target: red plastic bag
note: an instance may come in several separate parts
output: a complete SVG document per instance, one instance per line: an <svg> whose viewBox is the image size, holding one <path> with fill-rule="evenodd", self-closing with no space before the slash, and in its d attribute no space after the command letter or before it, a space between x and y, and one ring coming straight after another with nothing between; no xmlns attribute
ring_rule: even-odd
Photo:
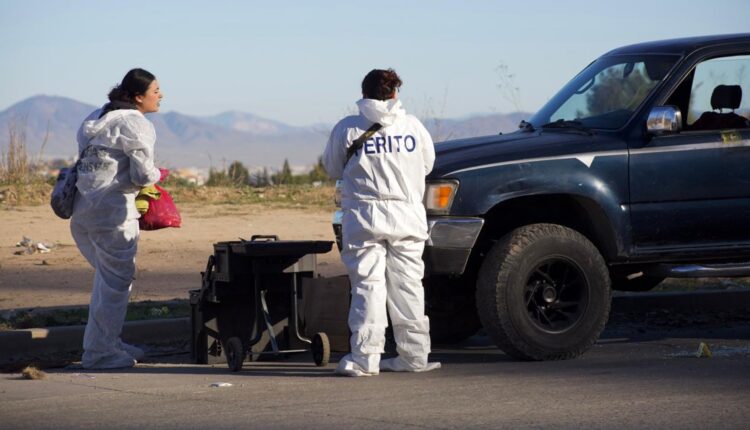
<svg viewBox="0 0 750 430"><path fill-rule="evenodd" d="M181 223L181 216L169 193L159 185L155 185L156 189L161 193L161 197L156 200L149 200L149 204L148 211L139 218L139 225L141 230L155 230L168 227L180 227Z"/></svg>
<svg viewBox="0 0 750 430"><path fill-rule="evenodd" d="M163 168L158 168L158 169L160 172L160 179L156 182L163 182L168 177L170 173L169 169Z"/></svg>

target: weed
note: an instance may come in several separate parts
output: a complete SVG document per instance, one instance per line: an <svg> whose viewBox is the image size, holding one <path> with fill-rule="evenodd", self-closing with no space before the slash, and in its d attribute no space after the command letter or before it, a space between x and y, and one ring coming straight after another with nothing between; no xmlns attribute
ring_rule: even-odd
<svg viewBox="0 0 750 430"><path fill-rule="evenodd" d="M45 379L47 375L44 371L40 370L36 367L31 365L24 368L21 373L22 373L23 378L31 380L38 380Z"/></svg>
<svg viewBox="0 0 750 430"><path fill-rule="evenodd" d="M88 308L83 307L60 309L35 309L18 311L6 319L0 317L0 331L9 330L61 326L80 325L86 324L88 317ZM174 300L165 302L144 301L129 303L125 320L130 321L144 320L162 318L177 318L190 316L191 309L187 300Z"/></svg>
<svg viewBox="0 0 750 430"><path fill-rule="evenodd" d="M7 148L0 148L0 184L5 185L20 185L39 182L44 180L34 171L35 167L39 160L35 163L30 159L26 147L26 142L25 121L11 120L8 125L9 141ZM49 129L40 150L39 159L41 159L41 153L46 145L49 134Z"/></svg>

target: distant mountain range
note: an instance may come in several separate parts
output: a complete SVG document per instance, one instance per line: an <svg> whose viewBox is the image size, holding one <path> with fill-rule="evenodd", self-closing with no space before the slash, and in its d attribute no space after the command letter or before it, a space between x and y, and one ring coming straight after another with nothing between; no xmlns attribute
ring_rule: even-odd
<svg viewBox="0 0 750 430"><path fill-rule="evenodd" d="M229 111L214 116L200 117L171 112L147 115L155 125L157 136L157 157L160 165L171 167L222 167L239 160L248 167L266 166L274 169L280 167L286 158L294 166L308 166L313 164L323 152L332 124L297 127L243 112ZM9 142L9 126L25 133L27 153L34 158L40 154L44 158L72 158L78 154L74 136L82 120L97 107L68 98L40 95L19 102L0 113L0 149L5 150ZM525 113L477 115L462 119L423 119L424 123L436 141L493 134L515 130L519 121L530 116ZM46 135L48 142L41 148Z"/></svg>

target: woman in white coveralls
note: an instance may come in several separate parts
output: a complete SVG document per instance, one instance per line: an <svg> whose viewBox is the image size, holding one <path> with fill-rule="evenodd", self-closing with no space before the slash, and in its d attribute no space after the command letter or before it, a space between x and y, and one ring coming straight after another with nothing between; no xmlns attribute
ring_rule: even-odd
<svg viewBox="0 0 750 430"><path fill-rule="evenodd" d="M80 251L95 270L88 320L84 335L82 364L84 368L97 369L132 367L143 355L143 351L134 346L123 343L120 337L135 271L135 258L139 235L138 214L135 204L135 198L141 187L158 182L161 173L154 165L155 132L153 125L143 114L158 111L162 96L158 82L152 74L142 69L133 69L126 74L121 83L109 93L109 102L89 115L82 124L77 135L78 145L81 161L78 166L77 193L71 223L71 232Z"/></svg>
<svg viewBox="0 0 750 430"><path fill-rule="evenodd" d="M352 335L350 340L351 352L339 362L336 372L348 376L376 376L380 370L419 372L438 368L440 363L427 363L430 350L429 321L424 312L424 295L422 281L424 270L422 255L427 234L426 213L422 202L426 175L431 171L435 157L432 138L417 118L406 113L396 95L402 82L394 70L374 70L368 73L362 83L362 99L358 101L359 115L345 117L334 127L323 156L324 165L330 177L343 180L342 197L343 218L342 223L343 246L341 254L352 285L352 296L348 322ZM389 314L391 319L397 347L398 357L381 361L380 354L384 352L385 334ZM358 151L347 157L348 148L369 129L376 123L383 127L367 137Z"/></svg>

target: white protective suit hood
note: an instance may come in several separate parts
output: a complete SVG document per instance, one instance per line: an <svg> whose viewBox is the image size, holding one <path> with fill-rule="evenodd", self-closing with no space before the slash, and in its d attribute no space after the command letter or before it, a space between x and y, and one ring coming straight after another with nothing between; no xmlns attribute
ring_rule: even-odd
<svg viewBox="0 0 750 430"><path fill-rule="evenodd" d="M341 120L334 128L323 155L323 162L327 172L334 179L343 179L342 202L345 207L355 201L372 200L395 200L407 202L421 206L424 189L424 177L431 171L435 157L432 139L423 125L415 116L407 114L400 101L396 99L384 101L369 99L362 99L356 102L361 114L347 117ZM384 127L373 135L353 157L347 161L347 149L374 123L379 123Z"/></svg>
<svg viewBox="0 0 750 430"><path fill-rule="evenodd" d="M402 105L400 100L396 99L391 99L383 101L372 99L360 99L357 103L361 114L366 118L374 123L379 123L385 128L395 123L397 119L402 118L406 116L406 112Z"/></svg>
<svg viewBox="0 0 750 430"><path fill-rule="evenodd" d="M100 118L101 109L94 111L82 124L78 132L78 150L82 154L78 168L77 188L80 196L74 216L88 213L102 222L101 214L95 214L88 209L97 209L104 212L112 211L112 222L116 224L126 218L139 218L133 201L140 187L154 183L160 178L160 172L154 165L155 130L151 122L138 110L130 109L113 110Z"/></svg>

